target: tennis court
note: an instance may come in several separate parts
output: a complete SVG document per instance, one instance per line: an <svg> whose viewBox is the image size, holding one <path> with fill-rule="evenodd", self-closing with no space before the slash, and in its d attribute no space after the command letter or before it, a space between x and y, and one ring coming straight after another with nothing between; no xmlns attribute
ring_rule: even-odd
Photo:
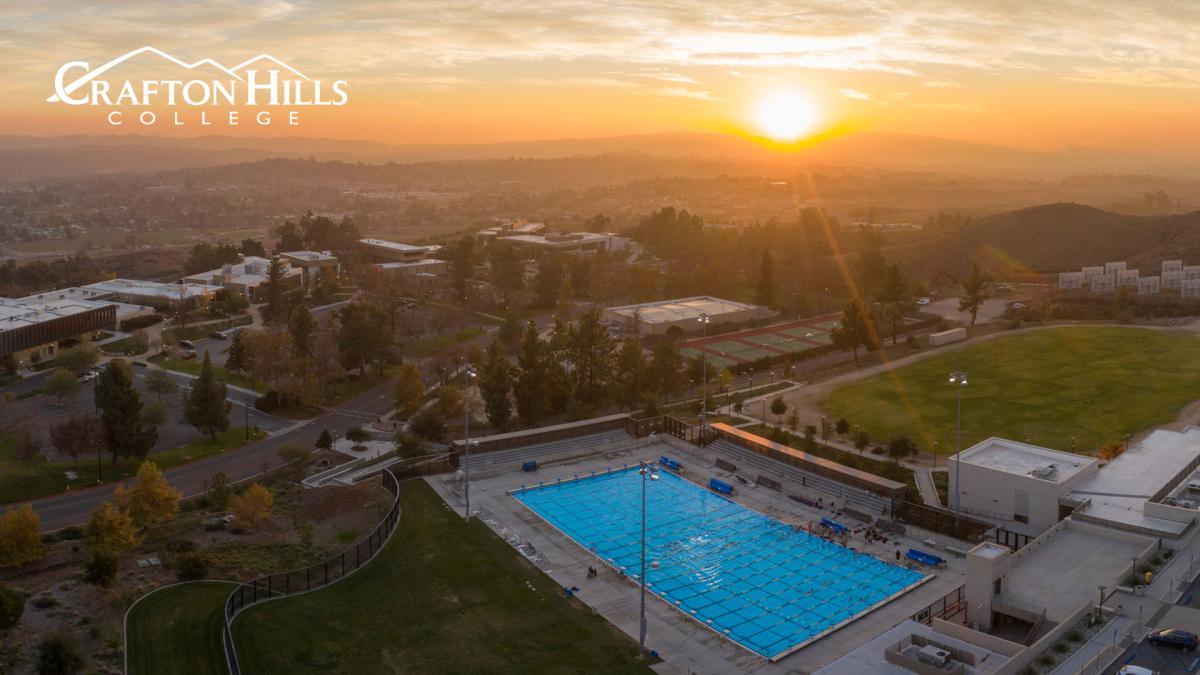
<svg viewBox="0 0 1200 675"><path fill-rule="evenodd" d="M679 345L681 354L688 358L697 358L703 353L710 363L720 367L752 362L765 358L798 353L832 343L832 330L840 326L839 314L831 314L705 338L689 340Z"/></svg>

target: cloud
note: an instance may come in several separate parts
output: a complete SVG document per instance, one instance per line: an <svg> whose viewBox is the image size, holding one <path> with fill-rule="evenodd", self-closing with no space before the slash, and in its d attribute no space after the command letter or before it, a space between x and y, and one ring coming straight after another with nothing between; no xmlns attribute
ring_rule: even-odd
<svg viewBox="0 0 1200 675"><path fill-rule="evenodd" d="M864 101L871 101L871 97L866 93L854 89L846 88L836 90L838 94L844 97Z"/></svg>
<svg viewBox="0 0 1200 675"><path fill-rule="evenodd" d="M656 93L664 96L681 97L691 98L705 100L715 100L715 97L708 91L690 89L686 87L666 87L656 90Z"/></svg>

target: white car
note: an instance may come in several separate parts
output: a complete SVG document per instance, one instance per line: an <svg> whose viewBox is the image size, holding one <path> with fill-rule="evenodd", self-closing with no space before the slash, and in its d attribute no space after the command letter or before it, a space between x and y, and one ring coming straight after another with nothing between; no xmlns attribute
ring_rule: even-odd
<svg viewBox="0 0 1200 675"><path fill-rule="evenodd" d="M1018 302L1013 302L1011 305L1011 309L1016 310L1021 310L1026 308L1025 304Z"/></svg>
<svg viewBox="0 0 1200 675"><path fill-rule="evenodd" d="M929 297L921 297L916 302L917 305L922 306L929 305L931 301Z"/></svg>
<svg viewBox="0 0 1200 675"><path fill-rule="evenodd" d="M1158 675L1157 671L1154 671L1148 668L1136 665L1125 665L1118 671L1118 675Z"/></svg>
<svg viewBox="0 0 1200 675"><path fill-rule="evenodd" d="M94 371L88 371L79 377L78 381L81 383L87 383L97 378L99 374Z"/></svg>

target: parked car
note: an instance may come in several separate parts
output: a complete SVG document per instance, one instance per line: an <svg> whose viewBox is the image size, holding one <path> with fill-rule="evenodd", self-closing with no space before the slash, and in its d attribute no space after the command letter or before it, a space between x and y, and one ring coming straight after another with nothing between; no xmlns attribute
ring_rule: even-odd
<svg viewBox="0 0 1200 675"><path fill-rule="evenodd" d="M1171 628L1154 631L1149 634L1148 639L1151 643L1178 647L1187 651L1194 651L1200 644L1200 638L1194 633L1180 629Z"/></svg>
<svg viewBox="0 0 1200 675"><path fill-rule="evenodd" d="M916 304L920 306L924 306L929 305L931 301L929 297L923 297L916 300Z"/></svg>
<svg viewBox="0 0 1200 675"><path fill-rule="evenodd" d="M93 371L89 371L84 373L79 377L78 381L81 383L87 383L97 378L100 373Z"/></svg>
<svg viewBox="0 0 1200 675"><path fill-rule="evenodd" d="M1020 302L1013 302L1010 306L1012 310L1022 310L1026 308L1026 305Z"/></svg>
<svg viewBox="0 0 1200 675"><path fill-rule="evenodd" d="M220 331L215 331L210 333L208 337L213 339L222 340L228 339L224 333Z"/></svg>
<svg viewBox="0 0 1200 675"><path fill-rule="evenodd" d="M192 341L186 340L179 340L179 346L181 349L190 350L194 351L196 349L195 345Z"/></svg>
<svg viewBox="0 0 1200 675"><path fill-rule="evenodd" d="M185 351L180 355L180 358L185 360L194 359L197 357L197 352L193 349Z"/></svg>
<svg viewBox="0 0 1200 675"><path fill-rule="evenodd" d="M1125 665L1118 671L1118 675L1159 675L1158 672L1142 666L1134 665Z"/></svg>

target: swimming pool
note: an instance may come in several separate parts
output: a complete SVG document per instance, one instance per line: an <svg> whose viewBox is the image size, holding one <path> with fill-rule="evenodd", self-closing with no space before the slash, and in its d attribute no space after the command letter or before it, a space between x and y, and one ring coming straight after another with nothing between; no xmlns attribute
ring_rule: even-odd
<svg viewBox="0 0 1200 675"><path fill-rule="evenodd" d="M856 552L763 515L659 468L659 480L647 484L647 587L652 592L721 635L770 660L776 660L918 585L929 578L920 573ZM514 498L579 544L637 582L640 568L641 477L636 466L612 472L515 491Z"/></svg>

